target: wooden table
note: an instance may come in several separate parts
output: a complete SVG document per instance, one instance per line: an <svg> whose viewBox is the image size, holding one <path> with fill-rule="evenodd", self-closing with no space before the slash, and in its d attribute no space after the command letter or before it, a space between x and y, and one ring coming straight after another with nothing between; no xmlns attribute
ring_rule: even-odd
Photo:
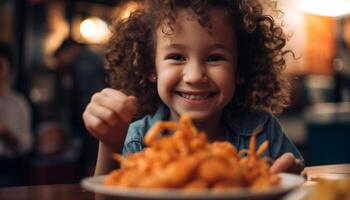
<svg viewBox="0 0 350 200"><path fill-rule="evenodd" d="M350 178L350 164L339 164L335 165L329 165L315 166L307 167L304 169L305 175L306 173L307 180L301 187L295 190L291 193L282 199L284 200L298 200L305 199L305 198L312 190L316 185L318 182L318 178L322 178L331 179L335 180L345 178Z"/></svg>
<svg viewBox="0 0 350 200"><path fill-rule="evenodd" d="M93 193L81 188L79 184L64 184L60 185L48 185L30 186L12 187L8 187L0 188L0 200L108 200L113 199L117 200L119 198L113 198L103 195ZM307 183L312 182L313 177L328 175L334 175L350 177L350 164L344 164L342 165L329 165L310 167L306 167L305 170L309 178Z"/></svg>
<svg viewBox="0 0 350 200"><path fill-rule="evenodd" d="M318 178L322 178L335 179L350 177L350 164L338 164L334 165L328 165L316 166L306 167L304 170L305 174L306 172L308 182L311 182Z"/></svg>
<svg viewBox="0 0 350 200"><path fill-rule="evenodd" d="M89 192L81 188L79 184L63 184L61 185L46 185L30 186L12 187L0 188L0 199L3 200L91 200L95 199L94 193Z"/></svg>
<svg viewBox="0 0 350 200"><path fill-rule="evenodd" d="M44 185L28 186L12 187L8 187L0 188L0 200L118 200L118 198L113 197L100 194L96 194L88 191L84 189L78 184L60 184L58 185Z"/></svg>

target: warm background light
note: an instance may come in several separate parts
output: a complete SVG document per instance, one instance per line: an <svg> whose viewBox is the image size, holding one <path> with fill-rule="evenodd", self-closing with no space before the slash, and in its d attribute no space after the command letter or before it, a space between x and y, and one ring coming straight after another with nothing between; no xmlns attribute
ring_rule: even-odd
<svg viewBox="0 0 350 200"><path fill-rule="evenodd" d="M138 4L135 2L131 2L126 5L124 10L121 16L122 19L125 19L129 17L131 13L139 8L139 4Z"/></svg>
<svg viewBox="0 0 350 200"><path fill-rule="evenodd" d="M300 8L306 13L317 15L332 17L343 17L349 15L350 15L350 0L301 0L300 3Z"/></svg>
<svg viewBox="0 0 350 200"><path fill-rule="evenodd" d="M92 18L85 19L80 25L80 32L84 39L90 43L102 43L107 40L110 34L106 22L105 22L99 18L95 17L90 17Z"/></svg>
<svg viewBox="0 0 350 200"><path fill-rule="evenodd" d="M141 1L133 0L129 1L121 1L120 5L114 10L114 17L118 18L124 20L122 19L127 19L130 15L130 14L138 9L142 8L142 4Z"/></svg>

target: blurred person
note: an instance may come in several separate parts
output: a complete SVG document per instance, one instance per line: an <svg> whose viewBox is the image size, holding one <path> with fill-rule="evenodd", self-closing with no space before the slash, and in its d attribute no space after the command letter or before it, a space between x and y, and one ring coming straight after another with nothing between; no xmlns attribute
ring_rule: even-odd
<svg viewBox="0 0 350 200"><path fill-rule="evenodd" d="M84 109L88 103L93 93L94 93L102 89L105 85L104 83L103 56L92 51L85 45L79 43L70 38L68 38L63 41L54 54L57 60L58 72L56 82L56 103L61 120L66 122L77 136L81 138L82 142L81 168L82 176L91 175L94 169L98 146L98 141L88 134L83 124L81 117Z"/></svg>
<svg viewBox="0 0 350 200"><path fill-rule="evenodd" d="M335 69L335 101L338 102L346 101L350 101L350 17L341 20L341 27L342 31L339 43L339 49L336 56Z"/></svg>
<svg viewBox="0 0 350 200"><path fill-rule="evenodd" d="M68 146L69 142L67 134L65 129L58 124L54 122L43 122L39 127L36 136L36 143L35 150L36 154L40 157L50 157L60 155L64 153Z"/></svg>
<svg viewBox="0 0 350 200"><path fill-rule="evenodd" d="M79 168L79 161L78 159L81 146L80 140L75 137L71 136L66 127L59 123L54 121L45 121L40 123L35 135L35 158L32 164L32 171L31 184L53 184L62 183L77 182L79 178L78 176ZM57 174L57 170L63 173Z"/></svg>
<svg viewBox="0 0 350 200"><path fill-rule="evenodd" d="M79 153L81 144L79 140L74 136L71 135L68 130L65 126L57 122L53 121L45 121L40 124L36 132L35 141L36 142L35 149L35 154L40 158L60 158L58 160L62 160L76 162L78 161L76 159Z"/></svg>
<svg viewBox="0 0 350 200"><path fill-rule="evenodd" d="M13 78L13 61L11 49L8 44L0 44L0 186L7 186L20 185L25 183L27 160L29 154L32 146L31 121L31 112L29 104L23 96L12 89L11 86Z"/></svg>

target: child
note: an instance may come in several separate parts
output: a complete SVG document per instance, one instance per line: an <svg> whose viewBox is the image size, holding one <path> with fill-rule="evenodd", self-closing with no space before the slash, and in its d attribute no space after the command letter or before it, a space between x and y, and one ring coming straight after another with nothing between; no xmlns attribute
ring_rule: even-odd
<svg viewBox="0 0 350 200"><path fill-rule="evenodd" d="M93 96L83 115L84 122L88 130L101 141L95 174L108 173L112 168L111 152L123 152L123 154L140 151L144 148L143 138L148 129L156 122L162 120L178 120L181 114L188 113L199 130L206 132L209 140L228 140L239 149L246 149L254 129L258 126L257 145L268 139L270 145L266 155L274 160L270 170L274 173L285 171L299 173L303 168L302 156L284 134L277 120L272 114L281 111L288 103L287 82L282 78L281 73L285 66L284 55L289 52L281 49L285 46L285 37L281 28L277 26L271 16L263 15L262 6L257 0L218 0L214 1L204 0L148 0L140 10L133 13L125 20L116 22L107 55L106 69L109 73L110 84L114 89L105 89ZM131 123L134 116L143 118Z"/></svg>

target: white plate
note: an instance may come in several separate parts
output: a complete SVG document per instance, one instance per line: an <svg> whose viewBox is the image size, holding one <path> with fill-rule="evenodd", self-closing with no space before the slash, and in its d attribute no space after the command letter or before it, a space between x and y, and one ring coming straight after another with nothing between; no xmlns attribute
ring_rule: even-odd
<svg viewBox="0 0 350 200"><path fill-rule="evenodd" d="M186 192L182 190L176 189L147 189L125 188L113 186L107 186L103 184L105 176L100 176L88 177L82 180L82 187L90 191L101 194L109 195L126 199L144 199L167 200L217 200L222 199L239 200L248 200L269 199L280 198L289 192L302 184L305 180L303 177L291 174L281 173L281 186L273 188L259 192L254 192L246 190L235 191L215 192L211 192L207 190L192 192Z"/></svg>
<svg viewBox="0 0 350 200"><path fill-rule="evenodd" d="M282 200L302 200L306 198L309 193L310 195L310 193L313 189L313 187L311 186L307 186L303 185L303 186L297 189L285 196Z"/></svg>

